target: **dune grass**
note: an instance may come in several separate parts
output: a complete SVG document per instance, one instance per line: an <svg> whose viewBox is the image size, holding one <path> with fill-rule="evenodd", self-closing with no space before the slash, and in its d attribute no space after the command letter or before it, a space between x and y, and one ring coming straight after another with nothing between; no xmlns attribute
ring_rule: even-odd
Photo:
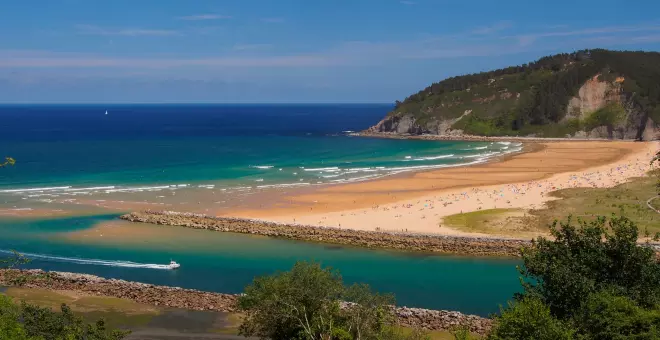
<svg viewBox="0 0 660 340"><path fill-rule="evenodd" d="M442 224L462 231L508 236L522 237L540 233L548 232L548 226L555 220L565 220L567 216L572 215L574 219L592 220L599 216L624 215L636 223L639 228L642 238L647 231L651 236L660 231L660 214L648 208L646 203L648 199L657 195L655 184L657 179L655 176L635 178L629 182L610 188L575 188L558 190L550 194L558 199L547 202L546 207L542 209L526 211L518 209L492 209L452 215L444 218ZM652 202L655 207L660 208L660 198Z"/></svg>

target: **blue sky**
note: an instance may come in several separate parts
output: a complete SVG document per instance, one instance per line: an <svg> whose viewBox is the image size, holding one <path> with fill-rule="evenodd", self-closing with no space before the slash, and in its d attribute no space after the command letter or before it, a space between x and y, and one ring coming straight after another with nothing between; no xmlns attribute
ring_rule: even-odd
<svg viewBox="0 0 660 340"><path fill-rule="evenodd" d="M0 102L86 102L218 102L243 103L322 102L393 102L446 77L524 63L545 55L587 48L660 50L660 1L601 0L597 1L419 0L101 0L0 0Z"/></svg>

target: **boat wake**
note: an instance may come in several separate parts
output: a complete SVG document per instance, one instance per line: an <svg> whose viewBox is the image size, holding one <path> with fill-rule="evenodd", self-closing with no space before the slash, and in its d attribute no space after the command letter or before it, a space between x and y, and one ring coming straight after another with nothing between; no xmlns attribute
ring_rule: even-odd
<svg viewBox="0 0 660 340"><path fill-rule="evenodd" d="M51 262L62 262L79 264L90 265L96 265L116 267L136 268L153 269L167 270L171 269L169 265L151 264L146 264L127 261L116 261L92 259L74 258L54 256L39 254L24 253L20 252L19 253L26 258ZM14 251L0 250L0 253L5 254L14 254Z"/></svg>

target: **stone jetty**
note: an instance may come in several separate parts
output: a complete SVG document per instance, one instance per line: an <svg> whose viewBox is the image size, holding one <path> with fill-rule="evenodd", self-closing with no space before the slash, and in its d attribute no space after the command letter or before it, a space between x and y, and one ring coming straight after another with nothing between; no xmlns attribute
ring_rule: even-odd
<svg viewBox="0 0 660 340"><path fill-rule="evenodd" d="M258 220L217 217L200 214L168 211L148 211L129 213L120 218L129 221L171 226L177 226L216 231L258 235L295 240L337 244L360 247L389 249L407 251L427 252L479 256L505 256L509 257L518 256L521 247L531 245L530 241L520 239L464 237L427 234L404 233L377 231L367 231L327 227L282 224Z"/></svg>
<svg viewBox="0 0 660 340"><path fill-rule="evenodd" d="M236 303L239 295L206 292L197 290L154 285L115 279L108 279L92 275L63 272L48 272L41 270L31 270L1 269L0 274L0 286L16 286L45 289L53 291L67 291L85 295L113 297L127 299L143 304L167 308L174 308L205 311L228 312L237 312ZM451 329L459 325L467 327L474 333L485 334L492 328L492 320L473 315L467 315L459 312L402 307L393 307L399 323L404 326L415 327L428 330L444 330ZM350 304L344 303L346 308L350 308Z"/></svg>

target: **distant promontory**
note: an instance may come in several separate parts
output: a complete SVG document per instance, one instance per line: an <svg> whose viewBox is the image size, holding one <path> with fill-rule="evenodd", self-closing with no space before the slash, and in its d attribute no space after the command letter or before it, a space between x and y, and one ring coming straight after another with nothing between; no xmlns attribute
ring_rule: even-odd
<svg viewBox="0 0 660 340"><path fill-rule="evenodd" d="M485 72L449 78L433 84L401 101L397 101L395 107L385 118L364 132L370 134L420 135L425 134L444 136L513 136L612 139L654 140L660 138L660 53L636 51L614 51L595 49L544 57L531 63Z"/></svg>

